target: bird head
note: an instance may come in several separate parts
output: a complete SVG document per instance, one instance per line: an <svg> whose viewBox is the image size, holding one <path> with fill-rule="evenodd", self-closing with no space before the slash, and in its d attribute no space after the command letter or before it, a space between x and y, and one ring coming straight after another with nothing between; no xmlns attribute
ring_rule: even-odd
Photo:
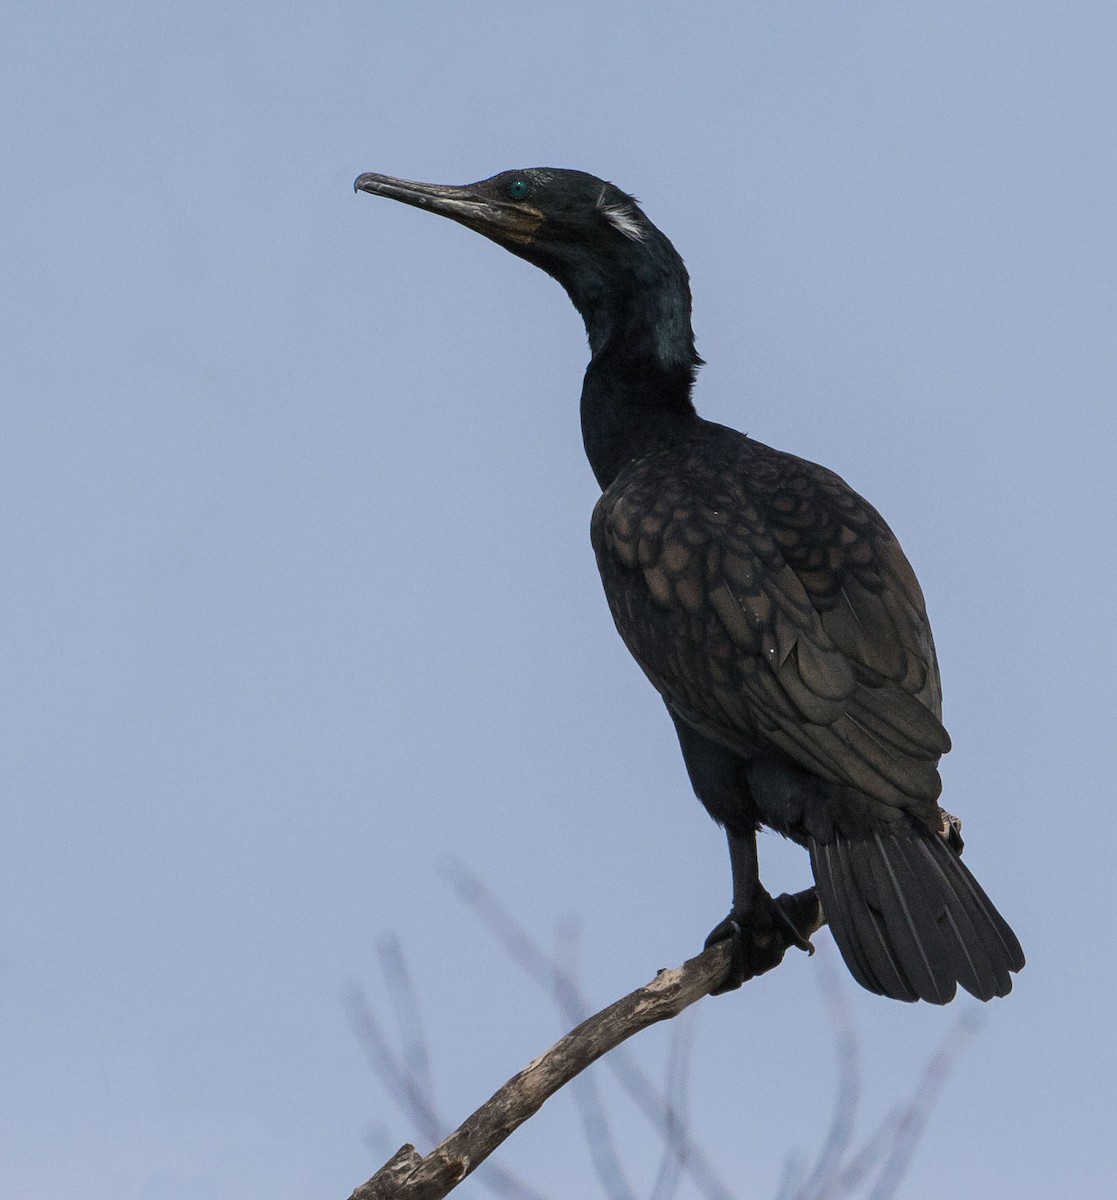
<svg viewBox="0 0 1117 1200"><path fill-rule="evenodd" d="M372 173L361 174L354 183L355 190L390 198L449 218L463 224L551 274L571 292L581 276L615 275L633 267L649 251L660 251L671 245L642 212L633 197L607 182L585 172L552 168L532 168L506 171L484 180L463 186L434 185Z"/></svg>
<svg viewBox="0 0 1117 1200"><path fill-rule="evenodd" d="M689 282L684 263L668 239L649 220L632 197L610 183L582 171L550 168L530 168L503 172L480 182L463 186L432 185L370 173L357 177L355 190L383 196L442 215L469 227L550 274L561 284L584 319L592 353L621 352L646 367L649 363L680 375L687 393L700 360L694 349Z"/></svg>

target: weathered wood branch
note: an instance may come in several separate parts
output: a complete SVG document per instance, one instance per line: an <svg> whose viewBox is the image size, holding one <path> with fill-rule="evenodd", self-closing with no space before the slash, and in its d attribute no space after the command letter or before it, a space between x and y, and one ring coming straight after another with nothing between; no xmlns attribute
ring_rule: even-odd
<svg viewBox="0 0 1117 1200"><path fill-rule="evenodd" d="M727 975L731 953L728 941L713 945L678 968L661 970L652 981L587 1019L512 1078L425 1157L411 1145L404 1145L374 1176L353 1192L349 1200L440 1200L480 1164L551 1096L597 1059L638 1032L661 1021L673 1018L716 988ZM825 923L813 888L782 899L797 928L808 937ZM790 932L777 929L757 937L772 968L777 965L793 942Z"/></svg>

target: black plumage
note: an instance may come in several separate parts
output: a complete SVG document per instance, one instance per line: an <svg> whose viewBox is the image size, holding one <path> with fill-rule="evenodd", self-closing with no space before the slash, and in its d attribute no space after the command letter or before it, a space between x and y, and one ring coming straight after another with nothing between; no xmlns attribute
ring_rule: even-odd
<svg viewBox="0 0 1117 1200"><path fill-rule="evenodd" d="M735 940L729 988L772 964L756 953L753 933L791 924L790 910L769 896L759 881L755 833L764 824L808 848L822 908L850 971L868 990L899 999L947 1003L959 984L982 1000L1007 993L1024 959L1017 939L960 859L960 840L940 811L938 760L951 744L941 721L941 688L934 646L919 584L896 539L878 512L832 472L697 416L691 398L697 368L687 271L675 249L627 193L584 172L539 168L507 172L467 187L442 187L366 173L354 186L455 219L551 274L562 284L585 321L591 354L583 385L580 411L586 452L603 493L592 517L592 540L611 613L627 647L667 703L695 792L728 835L733 879L733 909L709 936Z"/></svg>

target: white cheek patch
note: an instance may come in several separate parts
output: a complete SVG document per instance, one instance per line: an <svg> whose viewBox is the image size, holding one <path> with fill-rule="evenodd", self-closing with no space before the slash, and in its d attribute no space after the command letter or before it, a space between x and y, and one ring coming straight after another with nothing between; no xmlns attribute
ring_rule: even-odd
<svg viewBox="0 0 1117 1200"><path fill-rule="evenodd" d="M602 207L601 212L608 222L621 233L629 239L638 241L644 238L645 232L633 210L627 206Z"/></svg>

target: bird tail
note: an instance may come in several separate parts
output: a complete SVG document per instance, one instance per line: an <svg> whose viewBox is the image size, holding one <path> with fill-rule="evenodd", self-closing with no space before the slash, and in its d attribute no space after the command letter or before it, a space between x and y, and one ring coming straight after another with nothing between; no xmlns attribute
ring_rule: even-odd
<svg viewBox="0 0 1117 1200"><path fill-rule="evenodd" d="M1012 986L1010 973L1021 970L1025 961L1018 939L962 861L941 836L915 831L909 834L878 832L854 839L836 835L829 841L810 840L809 851L821 905L845 962L856 980L870 991L896 999L944 1004L954 998L957 984L982 1001L1008 994Z"/></svg>

